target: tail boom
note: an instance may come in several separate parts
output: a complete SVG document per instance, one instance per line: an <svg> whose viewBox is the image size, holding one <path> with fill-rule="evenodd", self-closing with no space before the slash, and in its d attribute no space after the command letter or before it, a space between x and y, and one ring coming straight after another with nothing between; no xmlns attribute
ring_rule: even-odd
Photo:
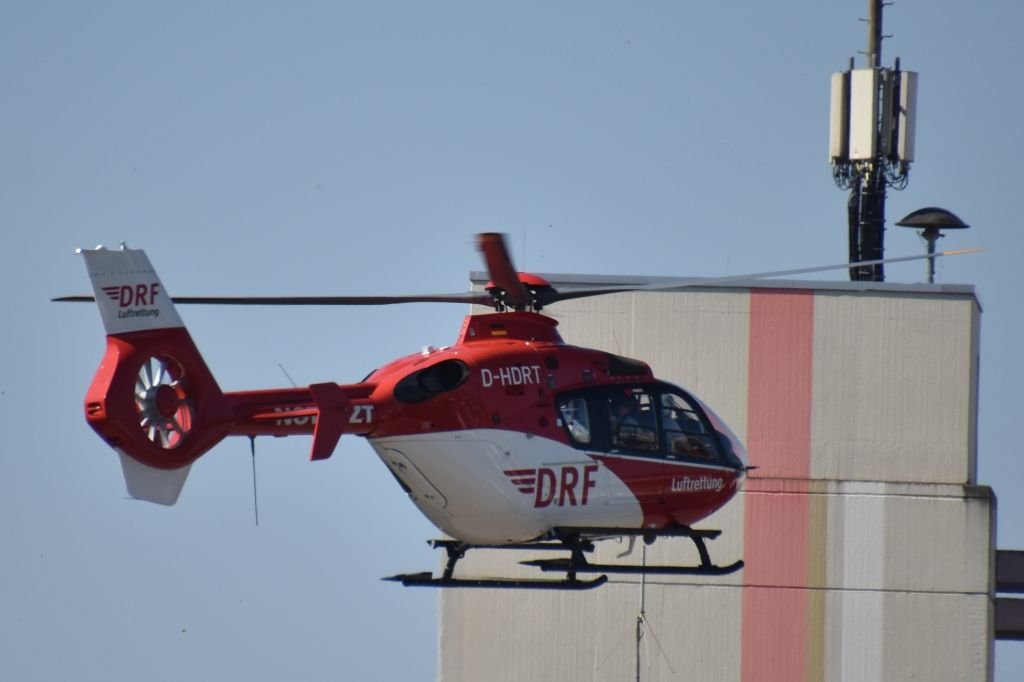
<svg viewBox="0 0 1024 682"><path fill-rule="evenodd" d="M234 419L230 429L230 435L254 436L259 435L284 436L310 434L314 436L310 460L328 459L342 434L369 435L375 426L375 405L370 397L376 385L365 383L346 385L332 383L319 383L305 388L277 389L228 393L226 397L232 408Z"/></svg>
<svg viewBox="0 0 1024 682"><path fill-rule="evenodd" d="M340 385L332 382L301 388L223 393L177 313L143 250L108 250L101 247L94 250L82 250L106 332L106 351L84 399L85 418L98 435L120 454L129 495L167 505L175 504L191 464L228 435L286 435L313 434L312 459L327 459L343 433L369 434L375 426L372 384Z"/></svg>

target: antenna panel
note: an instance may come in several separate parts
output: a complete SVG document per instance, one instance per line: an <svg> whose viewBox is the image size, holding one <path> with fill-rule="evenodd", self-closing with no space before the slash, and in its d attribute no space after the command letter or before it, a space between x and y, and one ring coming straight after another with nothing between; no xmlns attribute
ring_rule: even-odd
<svg viewBox="0 0 1024 682"><path fill-rule="evenodd" d="M893 138L896 116L896 106L894 100L896 94L895 87L897 74L888 69L880 69L881 97L881 115L878 145L878 151L880 156L888 158L893 152L895 144Z"/></svg>
<svg viewBox="0 0 1024 682"><path fill-rule="evenodd" d="M878 100L879 80L879 72L875 69L855 69L851 71L849 137L849 160L870 160L875 158L877 149Z"/></svg>
<svg viewBox="0 0 1024 682"><path fill-rule="evenodd" d="M850 113L849 109L850 93L850 71L832 73L831 81L831 100L829 138L829 160L831 164L842 163L847 161L849 157L849 127Z"/></svg>
<svg viewBox="0 0 1024 682"><path fill-rule="evenodd" d="M899 160L908 163L914 161L916 120L917 85L918 77L917 72L903 71L900 74L900 88L899 107L897 113L897 125L898 129L897 144L897 156Z"/></svg>

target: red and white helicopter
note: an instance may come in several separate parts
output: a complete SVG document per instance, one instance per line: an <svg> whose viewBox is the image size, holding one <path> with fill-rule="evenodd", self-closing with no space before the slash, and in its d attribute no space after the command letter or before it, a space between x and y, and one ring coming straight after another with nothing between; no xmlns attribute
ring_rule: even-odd
<svg viewBox="0 0 1024 682"><path fill-rule="evenodd" d="M130 496L170 506L176 502L192 463L227 436L312 436L311 460L327 459L344 433L364 436L420 511L451 539L432 542L447 551L447 563L440 577L428 572L393 576L392 580L418 586L584 589L601 585L610 573L718 575L740 570L743 561L724 566L713 565L704 542L720 533L691 527L727 503L737 492L750 466L743 444L712 409L686 390L657 379L645 362L565 343L543 308L558 301L623 291L677 288L683 283L557 291L540 276L515 272L502 235L487 232L477 238L492 280L483 292L418 296L238 297L169 297L143 250L81 249L96 296L69 296L54 301L97 301L107 334L106 352L85 398L85 419L119 454ZM396 359L355 384L319 383L300 388L222 392L174 308L174 303L269 305L373 305L405 302L453 302L491 306L496 313L467 315L454 345ZM660 537L688 537L695 543L701 561L696 565L645 566L589 563L586 556L600 539L639 536L649 543ZM568 551L568 557L527 561L526 565L565 574L555 580L456 577L456 562L473 548L556 549ZM685 282L689 285L850 267L842 265Z"/></svg>

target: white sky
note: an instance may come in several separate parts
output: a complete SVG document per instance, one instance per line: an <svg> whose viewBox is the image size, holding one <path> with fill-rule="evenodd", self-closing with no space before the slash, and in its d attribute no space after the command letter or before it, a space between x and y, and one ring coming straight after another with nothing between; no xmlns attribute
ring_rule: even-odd
<svg viewBox="0 0 1024 682"><path fill-rule="evenodd" d="M75 247L122 241L145 250L174 294L428 293L466 290L468 271L481 268L471 235L484 229L510 232L520 268L551 272L706 276L838 262L846 257L845 193L834 186L827 161L828 78L866 43L866 2L457 2L12 2L0 4L0 217L9 261L0 271L5 332L0 337L0 426L5 434L0 482L0 679L434 679L436 662L436 592L401 588L378 577L435 565L424 540L435 535L361 438L345 438L329 462L307 463L308 439L257 441L261 526L253 527L249 442L233 438L197 463L177 508L126 501L117 458L83 422L80 402L103 351L102 327L93 307L51 304L50 296L89 291ZM1019 442L1022 314L1015 277L1024 239L1016 208L1024 143L1020 64L1024 4L900 0L885 12L884 62L920 72L917 156L906 191L889 194L890 223L920 206L943 205L973 226L941 241L940 248L984 244L987 254L939 261L939 281L975 284L983 307L979 479L999 495L999 546L1024 548L1024 504L1016 488L1024 478ZM421 305L373 310L183 309L181 315L226 390L287 385L278 362L300 383L357 380L388 359L454 340L464 308ZM1024 673L1024 644L997 646L997 681L1006 682ZM889 256L923 250L914 232L896 227L886 235ZM921 281L924 264L890 266L888 281Z"/></svg>

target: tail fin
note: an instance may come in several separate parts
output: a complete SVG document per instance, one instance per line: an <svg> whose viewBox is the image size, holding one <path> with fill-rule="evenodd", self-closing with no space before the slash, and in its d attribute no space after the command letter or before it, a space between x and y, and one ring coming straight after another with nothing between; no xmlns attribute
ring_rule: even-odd
<svg viewBox="0 0 1024 682"><path fill-rule="evenodd" d="M190 337L144 252L123 248L116 250L99 248L82 251L107 335L106 352L85 398L86 419L95 431L120 454L128 492L131 497L173 506L185 482L191 464L225 436L232 425L232 410Z"/></svg>

